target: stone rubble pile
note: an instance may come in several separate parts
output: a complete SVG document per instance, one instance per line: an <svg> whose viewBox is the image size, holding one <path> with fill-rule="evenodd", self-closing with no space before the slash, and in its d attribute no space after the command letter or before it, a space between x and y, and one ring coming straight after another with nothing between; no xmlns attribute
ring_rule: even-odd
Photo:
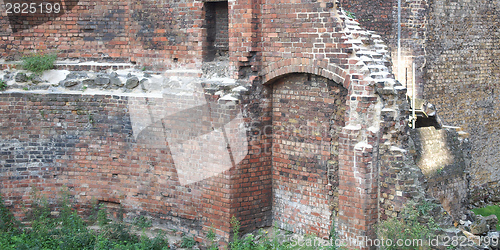
<svg viewBox="0 0 500 250"><path fill-rule="evenodd" d="M496 250L500 249L500 232L495 229L498 223L498 219L496 215L492 215L484 217L480 215L477 215L472 212L461 215L463 216L459 221L458 227L468 239L473 241L478 245L482 247L481 249L489 249Z"/></svg>

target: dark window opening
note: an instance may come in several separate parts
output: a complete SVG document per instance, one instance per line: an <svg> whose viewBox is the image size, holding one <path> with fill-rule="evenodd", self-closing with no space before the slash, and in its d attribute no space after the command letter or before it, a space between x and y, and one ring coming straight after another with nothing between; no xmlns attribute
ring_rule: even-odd
<svg viewBox="0 0 500 250"><path fill-rule="evenodd" d="M433 126L434 127L437 129L441 129L442 127L439 121L438 117L434 116L417 116L417 119L415 125L416 128L429 127Z"/></svg>
<svg viewBox="0 0 500 250"><path fill-rule="evenodd" d="M217 2L205 2L205 22L207 34L206 39L207 44L205 50L205 61L224 60L228 59L229 44L228 19L228 1L219 1Z"/></svg>
<svg viewBox="0 0 500 250"><path fill-rule="evenodd" d="M437 129L441 129L442 125L441 121L437 113L436 107L432 104L423 99L417 98L415 100L415 107L416 105L415 111L416 119L415 124L415 128L429 127L433 126ZM412 108L413 103L411 97L407 96L409 105L410 103L410 108L409 112L412 113Z"/></svg>

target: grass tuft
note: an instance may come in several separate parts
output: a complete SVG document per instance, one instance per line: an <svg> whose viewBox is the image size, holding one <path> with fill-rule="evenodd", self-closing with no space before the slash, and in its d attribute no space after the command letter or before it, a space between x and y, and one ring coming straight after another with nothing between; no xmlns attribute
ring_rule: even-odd
<svg viewBox="0 0 500 250"><path fill-rule="evenodd" d="M6 82L0 79L0 91L5 91L7 88L7 84L5 83Z"/></svg>
<svg viewBox="0 0 500 250"><path fill-rule="evenodd" d="M478 208L471 210L476 214L481 215L485 217L491 215L496 215L499 220L499 222L496 227L497 231L500 231L500 206L498 205L493 205L491 206L487 206L482 208Z"/></svg>
<svg viewBox="0 0 500 250"><path fill-rule="evenodd" d="M52 69L54 67L54 63L58 55L54 54L50 55L44 55L36 54L31 56L23 57L22 61L22 68L26 70L28 70L38 75L42 73L44 71Z"/></svg>

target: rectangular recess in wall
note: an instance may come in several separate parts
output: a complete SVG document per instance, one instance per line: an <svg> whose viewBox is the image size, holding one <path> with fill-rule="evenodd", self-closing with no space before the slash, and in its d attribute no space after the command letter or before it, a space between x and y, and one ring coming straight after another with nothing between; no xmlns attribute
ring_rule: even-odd
<svg viewBox="0 0 500 250"><path fill-rule="evenodd" d="M211 61L223 59L228 57L229 45L229 33L228 26L229 22L228 13L228 1L210 1L205 3L205 17L206 39L206 44L204 54L205 56L204 61Z"/></svg>

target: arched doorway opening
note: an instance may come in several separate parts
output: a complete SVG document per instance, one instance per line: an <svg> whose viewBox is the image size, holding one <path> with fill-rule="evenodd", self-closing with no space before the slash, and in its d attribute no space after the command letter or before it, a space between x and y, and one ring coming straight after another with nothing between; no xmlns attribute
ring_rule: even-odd
<svg viewBox="0 0 500 250"><path fill-rule="evenodd" d="M342 85L322 76L305 73L291 73L278 78L272 81L272 120L273 129L272 142L272 163L273 197L272 212L274 222L282 228L298 233L310 233L325 237L329 234L333 216L337 209L338 199L337 189L338 185L339 137L341 129L345 126L346 100L348 92Z"/></svg>

